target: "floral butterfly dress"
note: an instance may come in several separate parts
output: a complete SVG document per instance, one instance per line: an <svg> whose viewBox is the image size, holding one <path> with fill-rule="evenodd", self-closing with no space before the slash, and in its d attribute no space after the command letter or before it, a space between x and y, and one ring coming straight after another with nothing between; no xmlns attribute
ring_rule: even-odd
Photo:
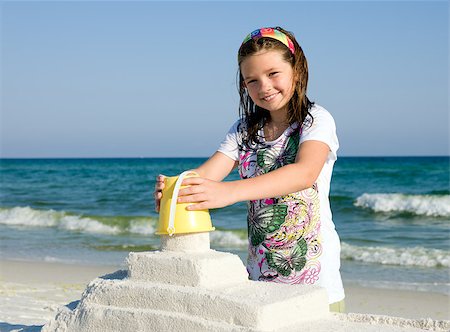
<svg viewBox="0 0 450 332"><path fill-rule="evenodd" d="M316 184L313 187L287 195L248 202L248 224L249 252L247 264L250 279L291 284L313 284L319 279L321 268L319 259L322 249L320 235L320 219L319 198ZM267 173L285 165L294 163L297 154L301 132L297 125L291 125L276 141L263 143L251 148L240 147L239 160L239 171L241 178L248 178L257 176Z"/></svg>

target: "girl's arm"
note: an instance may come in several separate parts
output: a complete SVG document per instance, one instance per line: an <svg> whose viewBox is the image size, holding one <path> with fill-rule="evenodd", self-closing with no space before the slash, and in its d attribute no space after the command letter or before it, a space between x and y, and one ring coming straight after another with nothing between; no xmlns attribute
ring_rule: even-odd
<svg viewBox="0 0 450 332"><path fill-rule="evenodd" d="M194 171L198 173L202 177L210 180L217 181L222 181L226 176L230 174L233 169L237 166L238 162L233 160L224 154L220 152L215 152L209 159L196 169Z"/></svg>
<svg viewBox="0 0 450 332"><path fill-rule="evenodd" d="M212 181L221 181L236 167L238 163L225 155L224 153L216 152L204 163L194 170L196 172L203 178L208 179ZM160 203L162 196L162 191L164 187L164 175L159 175L156 179L154 194L155 205L155 209L158 213L160 208Z"/></svg>
<svg viewBox="0 0 450 332"><path fill-rule="evenodd" d="M179 202L187 203L186 202L194 203L187 208L190 210L195 210L222 207L233 204L239 201L254 200L279 196L302 190L311 187L317 179L326 161L330 149L327 144L320 141L304 141L300 146L297 155L295 163L287 165L263 175L248 179L226 182L218 182L203 178L188 178L183 181L184 185L190 186L179 191Z"/></svg>

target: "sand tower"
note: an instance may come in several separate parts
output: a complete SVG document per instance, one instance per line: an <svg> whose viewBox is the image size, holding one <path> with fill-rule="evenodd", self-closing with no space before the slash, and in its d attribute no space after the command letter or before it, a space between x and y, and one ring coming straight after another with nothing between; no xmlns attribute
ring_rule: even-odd
<svg viewBox="0 0 450 332"><path fill-rule="evenodd" d="M42 331L219 331L267 331L286 330L310 321L325 319L329 317L327 297L325 290L314 287L294 287L272 283L249 281L245 267L237 255L210 250L209 232L161 236L161 249L154 252L130 253L127 259L128 269L95 279L88 285L79 302L60 311L53 321L45 326Z"/></svg>

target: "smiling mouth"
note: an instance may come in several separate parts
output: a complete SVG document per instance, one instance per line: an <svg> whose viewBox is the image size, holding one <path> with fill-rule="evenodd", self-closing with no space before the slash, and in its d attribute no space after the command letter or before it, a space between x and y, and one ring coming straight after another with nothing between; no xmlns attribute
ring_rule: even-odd
<svg viewBox="0 0 450 332"><path fill-rule="evenodd" d="M266 101L266 102L270 101L276 97L279 93L279 92L272 94L268 96L262 98L262 100Z"/></svg>

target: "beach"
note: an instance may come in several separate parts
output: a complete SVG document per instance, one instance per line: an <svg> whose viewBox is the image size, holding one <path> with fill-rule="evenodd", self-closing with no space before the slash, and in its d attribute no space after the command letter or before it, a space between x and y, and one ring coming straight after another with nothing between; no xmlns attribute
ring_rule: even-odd
<svg viewBox="0 0 450 332"><path fill-rule="evenodd" d="M32 331L39 331L41 326L54 317L59 307L80 299L83 291L89 282L98 276L105 275L120 269L125 269L125 265L109 266L105 265L101 266L66 264L60 263L34 262L3 260L0 262L1 272L0 317L0 331L19 331L25 329ZM450 320L450 304L449 297L443 294L436 293L405 290L396 290L364 287L354 284L345 284L347 313L375 314L414 319L430 318L434 320Z"/></svg>

